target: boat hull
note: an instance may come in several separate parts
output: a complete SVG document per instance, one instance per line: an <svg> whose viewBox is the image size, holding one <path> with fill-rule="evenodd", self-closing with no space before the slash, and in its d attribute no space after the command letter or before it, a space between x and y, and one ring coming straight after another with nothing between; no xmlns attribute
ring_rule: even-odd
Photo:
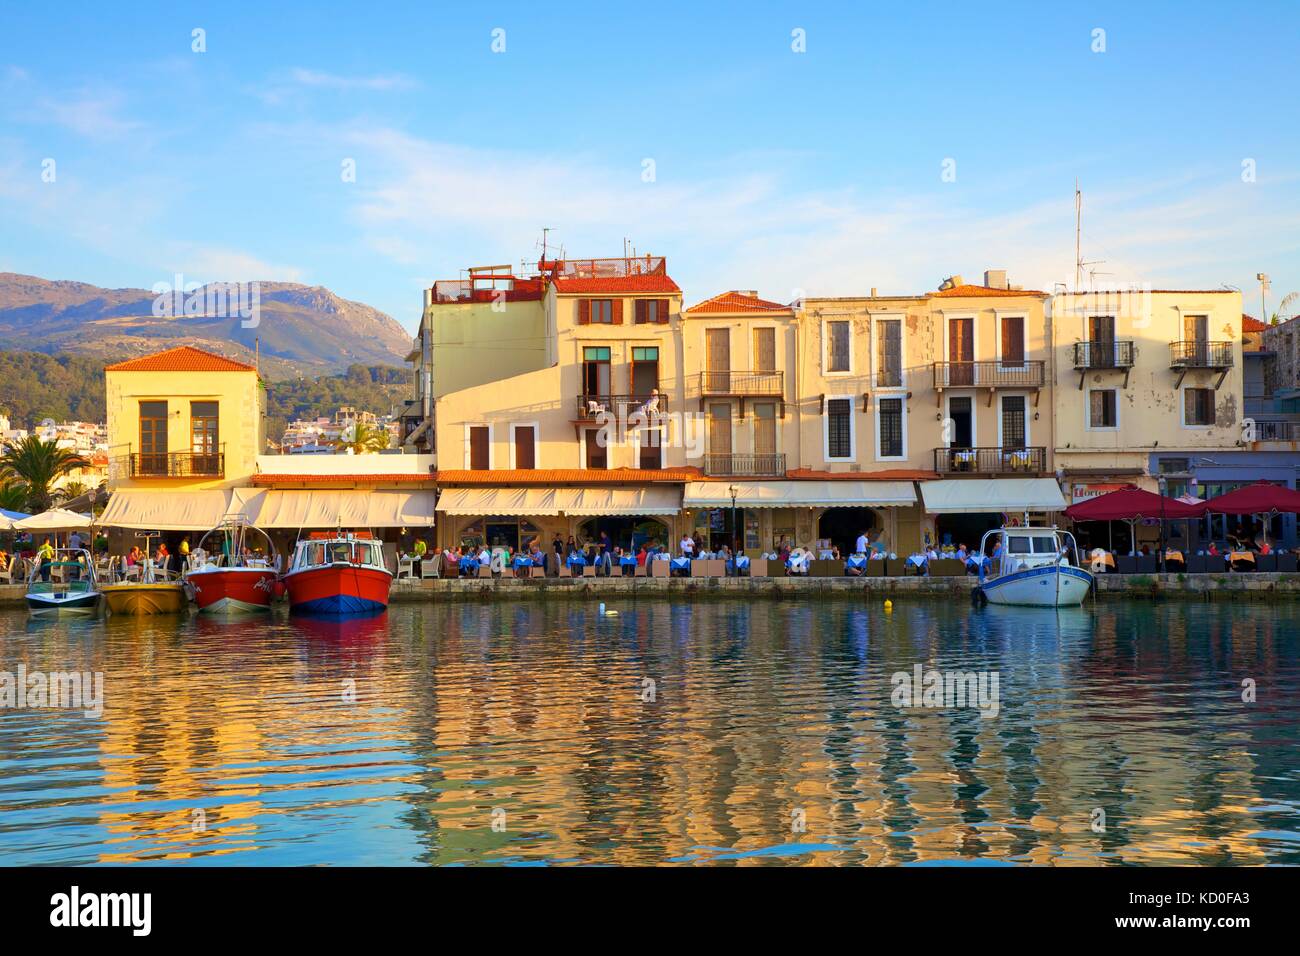
<svg viewBox="0 0 1300 956"><path fill-rule="evenodd" d="M344 563L335 563L288 573L284 579L292 612L305 614L329 616L377 614L387 608L392 575L386 571L367 566L360 566Z"/></svg>
<svg viewBox="0 0 1300 956"><path fill-rule="evenodd" d="M1075 606L1081 605L1089 592L1093 579L1090 573L1078 567L1049 565L1015 572L985 581L981 586L988 603L1006 605L1050 607Z"/></svg>
<svg viewBox="0 0 1300 956"><path fill-rule="evenodd" d="M101 586L110 613L114 615L139 616L180 613L185 607L186 599L184 591L180 583L123 583Z"/></svg>
<svg viewBox="0 0 1300 956"><path fill-rule="evenodd" d="M26 598L29 611L33 616L46 617L92 617L98 614L100 606L100 594L96 592L68 593L55 592L46 594L28 594Z"/></svg>
<svg viewBox="0 0 1300 956"><path fill-rule="evenodd" d="M269 612L274 595L276 578L275 572L268 568L222 568L208 571L201 570L186 574L186 580L200 614L236 614Z"/></svg>

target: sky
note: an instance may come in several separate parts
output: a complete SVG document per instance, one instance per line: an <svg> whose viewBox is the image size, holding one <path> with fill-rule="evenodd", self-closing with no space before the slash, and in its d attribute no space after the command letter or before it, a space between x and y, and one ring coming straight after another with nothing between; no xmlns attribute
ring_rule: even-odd
<svg viewBox="0 0 1300 956"><path fill-rule="evenodd" d="M284 280L322 286L385 311L413 331L425 286L474 266L537 260L543 232L570 257L622 256L624 245L665 258L689 305L734 287L785 302L803 295L917 294L956 274L977 282L986 268L1007 268L1011 282L1048 291L1075 278L1074 180L1083 190L1084 287L1241 288L1247 313L1260 314L1259 272L1270 274L1269 311L1300 284L1300 3L1144 3L1140 4L628 3L99 3L0 3L0 270L123 288L169 282Z"/></svg>

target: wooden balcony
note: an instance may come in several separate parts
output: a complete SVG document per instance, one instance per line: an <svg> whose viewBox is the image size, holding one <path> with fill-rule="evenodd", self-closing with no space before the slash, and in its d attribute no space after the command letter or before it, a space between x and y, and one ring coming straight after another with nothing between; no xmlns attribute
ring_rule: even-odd
<svg viewBox="0 0 1300 956"><path fill-rule="evenodd" d="M134 478L176 477L197 478L224 478L224 452L173 452L169 453L130 453L122 462L129 477Z"/></svg>
<svg viewBox="0 0 1300 956"><path fill-rule="evenodd" d="M947 475L997 476L1039 476L1046 473L1046 447L1003 448L999 447L944 447L934 449L934 472Z"/></svg>
<svg viewBox="0 0 1300 956"><path fill-rule="evenodd" d="M786 469L785 455L781 453L741 453L713 454L704 455L704 472L707 477L784 477Z"/></svg>

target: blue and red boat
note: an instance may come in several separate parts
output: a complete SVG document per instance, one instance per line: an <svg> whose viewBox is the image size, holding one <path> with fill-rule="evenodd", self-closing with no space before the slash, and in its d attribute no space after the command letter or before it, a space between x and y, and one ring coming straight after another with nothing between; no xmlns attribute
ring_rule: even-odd
<svg viewBox="0 0 1300 956"><path fill-rule="evenodd" d="M381 543L367 532L315 532L297 543L292 561L282 580L288 595L291 611L304 614L332 616L378 614L387 608L393 574L385 564Z"/></svg>

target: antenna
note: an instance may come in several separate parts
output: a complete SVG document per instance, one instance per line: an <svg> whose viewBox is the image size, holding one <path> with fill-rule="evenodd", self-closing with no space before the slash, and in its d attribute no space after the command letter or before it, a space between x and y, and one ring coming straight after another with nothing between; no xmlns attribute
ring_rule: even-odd
<svg viewBox="0 0 1300 956"><path fill-rule="evenodd" d="M1081 253L1081 226L1082 196L1076 176L1074 197L1076 217L1075 254L1076 266L1076 271L1074 291L1078 291L1081 283L1083 263Z"/></svg>

